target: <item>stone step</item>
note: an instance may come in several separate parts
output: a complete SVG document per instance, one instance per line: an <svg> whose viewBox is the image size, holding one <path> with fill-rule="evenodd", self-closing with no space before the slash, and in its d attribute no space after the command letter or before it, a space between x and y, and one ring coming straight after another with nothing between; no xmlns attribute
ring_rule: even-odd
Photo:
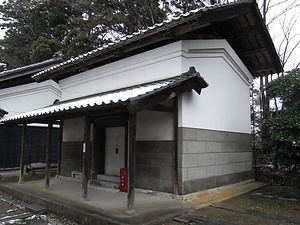
<svg viewBox="0 0 300 225"><path fill-rule="evenodd" d="M93 180L92 179L91 184L98 185L103 187L112 188L119 189L119 182L111 181L104 180L100 180L96 179L98 180Z"/></svg>
<svg viewBox="0 0 300 225"><path fill-rule="evenodd" d="M112 176L100 174L97 175L97 180L110 181L115 182L119 182L120 180L121 179L117 176Z"/></svg>
<svg viewBox="0 0 300 225"><path fill-rule="evenodd" d="M44 207L37 204L34 204L30 205L25 205L25 209L30 212L34 214L42 214L46 213L47 209Z"/></svg>

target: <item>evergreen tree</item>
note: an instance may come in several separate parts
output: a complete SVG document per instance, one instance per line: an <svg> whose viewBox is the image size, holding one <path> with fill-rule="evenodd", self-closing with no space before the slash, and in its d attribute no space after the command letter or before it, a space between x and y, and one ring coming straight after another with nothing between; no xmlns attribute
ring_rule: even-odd
<svg viewBox="0 0 300 225"><path fill-rule="evenodd" d="M266 145L275 150L275 158L274 162L276 167L280 164L296 170L300 169L300 130L300 69L294 69L286 75L282 76L275 80L268 83L267 86L267 90L271 98L277 98L281 104L281 109L275 113L269 118L264 121L269 131L265 141Z"/></svg>
<svg viewBox="0 0 300 225"><path fill-rule="evenodd" d="M0 11L4 22L1 25L1 27L7 29L3 40L0 40L1 50L0 59L2 64L3 63L7 64L7 69L23 66L35 62L43 60L52 56L55 51L64 50L63 48L67 34L73 29L72 27L74 19L81 16L81 12L74 8L75 1L63 0L45 0L41 1L37 0L9 0L0 7Z"/></svg>
<svg viewBox="0 0 300 225"><path fill-rule="evenodd" d="M7 0L0 8L3 22L0 27L7 30L4 39L0 41L0 62L6 65L7 69L15 68L46 59L51 57L55 51L62 51L67 58L79 55L112 41L126 34L151 26L165 18L165 13L159 6L158 1L154 0L149 1L127 0L100 0L96 1L80 0Z"/></svg>
<svg viewBox="0 0 300 225"><path fill-rule="evenodd" d="M203 6L208 4L208 0L188 0L186 1L170 0L64 0L6 0L0 7L0 14L3 22L0 24L1 28L6 30L4 39L0 40L0 65L6 65L7 70L50 58L56 51L61 51L67 58L85 53L106 43L111 42L127 34L130 34L141 29L145 29L161 22L169 16L175 16Z"/></svg>

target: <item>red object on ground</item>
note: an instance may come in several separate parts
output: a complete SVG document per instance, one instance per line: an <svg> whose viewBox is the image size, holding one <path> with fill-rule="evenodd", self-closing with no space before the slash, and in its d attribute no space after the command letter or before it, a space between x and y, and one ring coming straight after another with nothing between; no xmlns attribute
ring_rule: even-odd
<svg viewBox="0 0 300 225"><path fill-rule="evenodd" d="M121 168L120 171L120 183L119 188L121 192L126 192L127 194L128 190L128 168Z"/></svg>

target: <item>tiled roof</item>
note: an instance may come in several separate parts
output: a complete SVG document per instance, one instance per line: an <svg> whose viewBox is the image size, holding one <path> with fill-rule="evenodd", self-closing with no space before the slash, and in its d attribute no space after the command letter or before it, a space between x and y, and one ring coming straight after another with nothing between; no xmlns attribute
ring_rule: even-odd
<svg viewBox="0 0 300 225"><path fill-rule="evenodd" d="M36 82L31 76L36 73L49 68L53 66L58 64L64 60L61 52L56 52L53 56L53 58L40 62L21 67L15 69L9 70L4 71L0 73L0 89L3 89L31 83Z"/></svg>
<svg viewBox="0 0 300 225"><path fill-rule="evenodd" d="M58 115L83 110L100 109L106 107L129 106L135 102L142 99L163 91L167 89L171 89L177 87L186 82L190 82L187 88L189 89L194 89L200 94L201 89L207 87L208 85L204 79L195 70L192 66L188 72L183 74L179 76L150 83L147 83L136 86L123 89L115 90L108 92L69 101L63 102L50 106L32 111L10 117L0 120L0 122L7 123L15 121L19 121L28 120L35 118L41 118L50 117L53 115Z"/></svg>
<svg viewBox="0 0 300 225"><path fill-rule="evenodd" d="M28 65L14 69L0 72L0 82L2 81L11 79L16 77L23 76L28 74L32 74L42 70L48 69L50 66L50 68L62 62L63 61L63 57L62 53L58 53L54 54L53 58L40 62Z"/></svg>
<svg viewBox="0 0 300 225"><path fill-rule="evenodd" d="M199 8L180 15L176 17L172 17L171 19L167 19L160 23L158 23L152 26L142 30L140 30L131 34L132 35L127 35L111 43L109 43L105 45L93 50L86 53L70 59L57 65L51 67L45 70L39 72L33 75L32 78L39 78L39 76L42 76L55 69L57 69L65 65L70 64L76 64L77 61L83 60L98 53L102 51L107 50L112 47L117 45L121 45L122 43L127 42L133 41L143 35L145 35L150 32L151 32L151 34L156 31L160 31L160 28L166 28L171 27L176 25L182 20L187 17L190 17L197 13L202 12L208 11L220 8L225 6L234 5L245 2L252 2L252 0L237 0L237 1L229 3L223 3L212 5L201 7Z"/></svg>

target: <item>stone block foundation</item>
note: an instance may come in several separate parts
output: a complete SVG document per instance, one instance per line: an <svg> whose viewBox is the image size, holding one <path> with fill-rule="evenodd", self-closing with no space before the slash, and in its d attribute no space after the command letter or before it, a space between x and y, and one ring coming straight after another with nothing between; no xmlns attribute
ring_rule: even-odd
<svg viewBox="0 0 300 225"><path fill-rule="evenodd" d="M179 194L183 195L204 190L218 187L246 180L253 179L254 175L252 167L252 162L253 158L252 153L251 138L251 134L238 133L232 132L208 130L191 128L179 128L178 137L178 163L179 185Z"/></svg>

